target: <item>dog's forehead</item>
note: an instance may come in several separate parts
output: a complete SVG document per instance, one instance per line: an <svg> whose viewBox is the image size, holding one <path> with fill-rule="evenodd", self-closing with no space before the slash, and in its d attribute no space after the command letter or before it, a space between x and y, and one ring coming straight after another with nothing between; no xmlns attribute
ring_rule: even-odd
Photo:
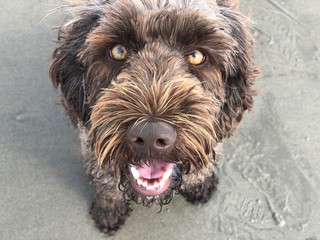
<svg viewBox="0 0 320 240"><path fill-rule="evenodd" d="M132 0L132 3L138 7L142 9L147 7L149 9L158 10L156 9L171 8L176 9L188 7L199 8L197 9L205 10L212 9L212 10L216 9L217 4L215 0L167 0L163 1L155 0Z"/></svg>
<svg viewBox="0 0 320 240"><path fill-rule="evenodd" d="M105 17L112 21L110 18L110 12L114 14L116 22L126 23L122 19L130 19L131 24L135 25L135 31L141 30L146 31L154 29L161 24L166 28L170 28L174 29L174 25L180 25L176 28L182 28L186 25L187 29L192 25L196 26L196 22L208 21L207 24L212 21L216 21L220 14L215 0L142 0L134 0L130 1L124 0L115 0L106 8L112 11L106 11ZM191 19L195 21L191 23ZM152 26L147 22L152 23Z"/></svg>
<svg viewBox="0 0 320 240"><path fill-rule="evenodd" d="M185 9L191 9L200 11L203 14L209 16L217 12L218 12L218 5L216 0L129 0L131 1L125 0L109 0L103 1L103 5L106 4L110 6L114 5L119 6L119 5L124 6L128 6L135 7L139 11L145 12L150 11L163 11L168 10L166 11Z"/></svg>

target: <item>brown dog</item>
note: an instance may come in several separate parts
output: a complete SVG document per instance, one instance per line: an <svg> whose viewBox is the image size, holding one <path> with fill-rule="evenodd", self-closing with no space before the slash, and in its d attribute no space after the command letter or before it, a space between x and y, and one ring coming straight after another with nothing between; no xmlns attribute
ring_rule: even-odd
<svg viewBox="0 0 320 240"><path fill-rule="evenodd" d="M129 210L128 198L146 206L156 203L161 205L169 203L174 193L179 193L192 203L207 202L217 184L214 172L216 162L220 153L221 141L231 135L241 120L245 110L252 108L254 92L251 87L258 74L252 55L253 40L248 31L247 20L238 11L238 4L236 0L163 0L108 0L102 1L86 0L71 4L66 7L71 18L59 30L59 46L54 52L50 75L55 88L60 86L62 103L74 124L79 128L87 174L94 188L94 200L91 211L92 217L103 232L111 234L124 222Z"/></svg>

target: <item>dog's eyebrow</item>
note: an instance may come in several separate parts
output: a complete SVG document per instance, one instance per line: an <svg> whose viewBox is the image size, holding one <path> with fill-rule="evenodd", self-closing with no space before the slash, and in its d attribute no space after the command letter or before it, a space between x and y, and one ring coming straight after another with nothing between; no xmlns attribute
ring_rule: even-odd
<svg viewBox="0 0 320 240"><path fill-rule="evenodd" d="M99 26L92 31L87 40L87 44L104 46L105 47L117 43L123 44L133 52L137 52L144 47L147 42L162 39L164 44L167 44L174 49L179 49L184 51L191 51L191 48L199 48L199 45L206 46L210 48L216 45L216 38L217 30L225 27L223 21L218 12L215 15L214 7L208 7L210 0L203 1L185 0L169 0L165 1L151 0L134 0L129 3L128 2L119 0L119 1L110 2L106 8L113 14L109 15L101 15ZM145 4L149 4L155 8L158 3L162 6L167 4L169 7L165 9L158 9L150 10ZM179 8L180 5L185 7Z"/></svg>

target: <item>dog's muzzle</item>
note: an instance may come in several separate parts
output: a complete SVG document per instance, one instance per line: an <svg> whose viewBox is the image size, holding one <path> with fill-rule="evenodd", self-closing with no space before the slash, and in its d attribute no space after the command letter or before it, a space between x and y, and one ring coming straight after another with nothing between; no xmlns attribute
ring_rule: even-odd
<svg viewBox="0 0 320 240"><path fill-rule="evenodd" d="M136 164L130 164L129 169L131 176L131 185L138 193L149 196L154 196L159 195L169 187L174 169L175 164L171 163L169 159L161 160L156 160L162 158L163 155L168 155L168 154L174 146L177 138L177 134L173 126L164 122L141 122L137 124L132 124L128 129L127 136L128 142L135 151L143 156L147 156L147 159L142 159Z"/></svg>

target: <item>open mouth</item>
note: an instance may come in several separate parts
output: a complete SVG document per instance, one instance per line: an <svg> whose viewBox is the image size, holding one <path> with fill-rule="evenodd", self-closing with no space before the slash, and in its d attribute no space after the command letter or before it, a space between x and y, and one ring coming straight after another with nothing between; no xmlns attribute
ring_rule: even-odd
<svg viewBox="0 0 320 240"><path fill-rule="evenodd" d="M155 162L149 163L141 162L140 166L136 165L129 165L129 169L132 176L131 179L131 185L137 192L146 196L155 196L160 194L164 192L170 185L174 167L174 163Z"/></svg>

